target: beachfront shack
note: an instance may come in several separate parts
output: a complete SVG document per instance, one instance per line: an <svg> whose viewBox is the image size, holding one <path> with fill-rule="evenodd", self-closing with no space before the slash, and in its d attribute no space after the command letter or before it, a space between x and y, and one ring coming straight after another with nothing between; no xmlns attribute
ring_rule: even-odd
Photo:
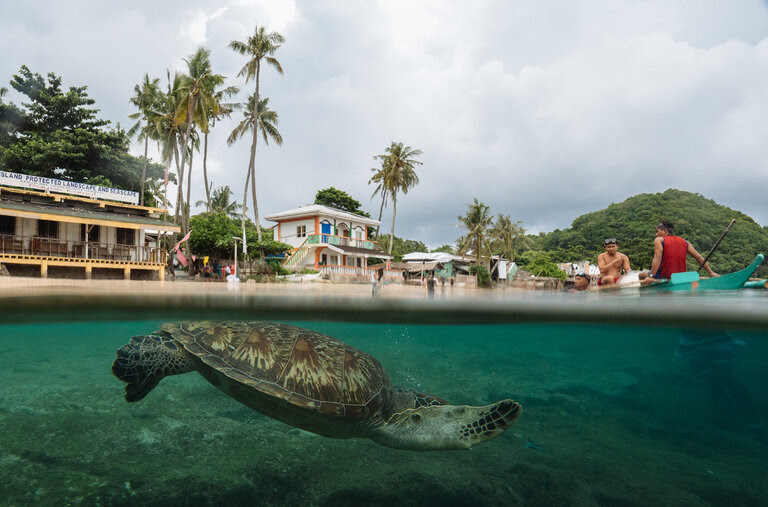
<svg viewBox="0 0 768 507"><path fill-rule="evenodd" d="M439 278L449 279L453 278L457 282L463 285L470 283L470 285L474 283L473 277L469 277L470 267L477 262L474 257L468 256L461 256L440 252L412 252L403 256L403 261L402 265L398 264L407 274L407 279L419 281L423 277L433 273Z"/></svg>
<svg viewBox="0 0 768 507"><path fill-rule="evenodd" d="M164 234L178 232L181 228L161 219L165 209L137 205L138 193L0 171L0 271L8 275L63 278L146 279L164 280L167 254L160 241Z"/></svg>
<svg viewBox="0 0 768 507"><path fill-rule="evenodd" d="M389 269L389 261L393 258L379 249L378 242L369 239L369 227L379 227L379 221L322 205L314 204L268 215L264 219L277 223L273 228L275 241L291 245L293 249L283 263L286 268L295 271L310 268L331 276L356 277L370 277L370 272L383 269L385 278L402 278L402 273L398 270ZM384 262L369 267L369 259L378 259Z"/></svg>

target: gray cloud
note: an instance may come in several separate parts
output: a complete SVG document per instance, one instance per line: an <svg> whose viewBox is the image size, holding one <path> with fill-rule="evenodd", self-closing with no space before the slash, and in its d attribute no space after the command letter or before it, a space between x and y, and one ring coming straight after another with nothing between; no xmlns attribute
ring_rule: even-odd
<svg viewBox="0 0 768 507"><path fill-rule="evenodd" d="M201 45L211 50L214 68L242 88L241 101L253 87L234 77L244 61L225 47L230 40L247 38L257 22L284 34L287 41L277 54L286 75L264 70L261 89L279 115L284 146L260 146L257 156L260 208L264 215L311 202L317 189L334 186L348 191L376 216L379 202L369 200L372 189L367 183L374 160L394 140L422 149L421 184L398 201L397 234L436 246L454 241L462 232L455 224L474 196L535 232L567 227L574 217L642 192L656 192L671 187L697 192L745 212L763 224L768 223L768 205L759 192L768 184L767 158L768 76L768 12L763 2L633 2L599 1L572 3L548 1L517 4L507 2L351 1L339 2L232 1L211 6L209 2L136 2L126 5L77 1L4 6L0 27L0 44L8 50L0 63L0 78L7 79L24 63L40 74L52 71L63 76L66 85L87 85L104 118L127 125L132 88L145 73L165 79L165 69L183 69L183 59ZM248 159L247 140L228 148L225 141L236 120L220 122L210 139L209 172L216 185L230 185L239 197ZM391 214L385 213L382 230L389 230ZM203 197L200 184L192 201Z"/></svg>

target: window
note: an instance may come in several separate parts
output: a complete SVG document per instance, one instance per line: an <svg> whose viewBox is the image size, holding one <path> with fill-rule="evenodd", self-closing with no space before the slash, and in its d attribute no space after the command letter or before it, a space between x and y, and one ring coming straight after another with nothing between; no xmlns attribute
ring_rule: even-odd
<svg viewBox="0 0 768 507"><path fill-rule="evenodd" d="M297 237L306 237L306 226L304 225L297 227Z"/></svg>
<svg viewBox="0 0 768 507"><path fill-rule="evenodd" d="M116 231L116 243L122 245L135 245L135 229L117 228Z"/></svg>
<svg viewBox="0 0 768 507"><path fill-rule="evenodd" d="M100 242L100 226L97 225L89 226L81 223L80 241L86 241L86 230L90 227L87 234L87 242Z"/></svg>
<svg viewBox="0 0 768 507"><path fill-rule="evenodd" d="M37 235L40 237L51 238L59 238L59 223L54 221L38 220L38 231Z"/></svg>
<svg viewBox="0 0 768 507"><path fill-rule="evenodd" d="M15 230L16 218L9 216L0 216L0 234L9 235L15 235Z"/></svg>

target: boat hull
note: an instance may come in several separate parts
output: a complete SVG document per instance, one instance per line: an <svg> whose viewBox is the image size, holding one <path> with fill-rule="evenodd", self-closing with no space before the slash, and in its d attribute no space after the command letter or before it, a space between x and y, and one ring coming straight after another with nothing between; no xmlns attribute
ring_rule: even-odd
<svg viewBox="0 0 768 507"><path fill-rule="evenodd" d="M686 291L688 292L702 290L737 290L743 288L745 284L754 272L764 260L764 254L758 254L752 263L742 270L716 277L681 283L673 283L670 281L662 281L641 287L641 292L672 291Z"/></svg>

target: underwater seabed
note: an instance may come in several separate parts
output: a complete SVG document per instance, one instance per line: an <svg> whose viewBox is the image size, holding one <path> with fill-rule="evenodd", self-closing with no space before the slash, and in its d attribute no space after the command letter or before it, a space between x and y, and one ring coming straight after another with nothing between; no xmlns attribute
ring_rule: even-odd
<svg viewBox="0 0 768 507"><path fill-rule="evenodd" d="M768 334L737 328L709 348L685 347L712 338L710 331L593 323L527 323L440 325L281 320L326 333L375 356L389 372L394 386L417 389L458 404L487 404L509 396L524 405L523 415L504 435L466 451L417 452L389 449L365 439L335 440L298 430L246 408L194 374L166 378L142 401L129 405L123 398L124 385L109 371L116 351L130 336L154 331L160 321L99 321L4 324L0 329L0 504L7 505L484 505L768 505L768 433L765 425L768 395ZM189 319L207 316L195 311Z"/></svg>

